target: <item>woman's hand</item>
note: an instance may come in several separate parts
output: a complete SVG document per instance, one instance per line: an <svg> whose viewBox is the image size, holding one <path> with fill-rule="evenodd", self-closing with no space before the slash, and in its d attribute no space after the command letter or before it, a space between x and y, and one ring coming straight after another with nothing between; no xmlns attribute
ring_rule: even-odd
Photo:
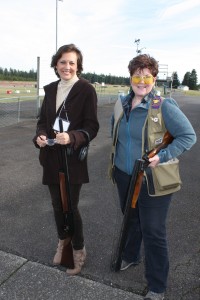
<svg viewBox="0 0 200 300"><path fill-rule="evenodd" d="M149 158L150 164L148 166L152 168L156 167L158 165L160 161L159 156L157 155L153 156L155 157Z"/></svg>
<svg viewBox="0 0 200 300"><path fill-rule="evenodd" d="M36 141L39 147L45 147L47 144L47 140L46 136L42 135L41 135L37 137Z"/></svg>
<svg viewBox="0 0 200 300"><path fill-rule="evenodd" d="M57 133L56 136L56 141L58 144L65 145L70 143L70 138L68 133L64 132L60 133Z"/></svg>

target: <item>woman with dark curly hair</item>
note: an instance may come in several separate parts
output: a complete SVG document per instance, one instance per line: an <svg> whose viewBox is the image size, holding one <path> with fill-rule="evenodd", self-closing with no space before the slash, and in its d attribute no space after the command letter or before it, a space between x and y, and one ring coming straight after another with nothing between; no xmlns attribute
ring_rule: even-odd
<svg viewBox="0 0 200 300"><path fill-rule="evenodd" d="M65 146L65 150L67 154L71 204L73 212L74 226L74 232L72 240L74 261L74 269L67 269L67 274L74 275L80 272L86 257L86 251L84 243L83 229L81 216L78 207L80 190L83 183L89 182L87 163L87 156L84 160L80 156L80 149L90 141L96 137L99 128L99 124L97 118L97 96L95 90L92 85L85 80L79 77L83 69L82 64L83 57L81 52L73 43L59 48L56 54L52 57L51 66L54 70L59 80L51 83L44 87L45 95L37 125L36 135L33 140L37 148L40 148L40 162L43 168L43 184L48 185L52 201L58 237L59 239L57 250L53 260L54 265L61 264L61 259L64 247L69 243L69 237L65 230L65 220L62 208L59 178L59 172L61 168L61 147ZM62 120L65 129L62 133L58 127L58 120ZM48 146L49 140L52 141L57 140L53 146Z"/></svg>
<svg viewBox="0 0 200 300"><path fill-rule="evenodd" d="M175 176L178 169L178 161L176 158L185 151L190 149L196 141L196 135L189 121L172 98L161 98L154 88L158 71L158 62L152 57L146 54L136 56L131 60L128 66L132 91L126 96L122 96L115 105L112 130L113 136L111 171L112 179L117 185L122 213L124 213L129 185L135 161L142 158L146 151L153 149L162 142L163 136L167 130L175 139L166 148L159 151L157 155L149 159L149 165L145 172L138 200L135 208L131 208L127 238L122 255L121 271L125 270L131 266L137 266L141 261L141 247L142 239L144 244L146 277L149 290L145 298L147 300L160 300L164 299L164 293L166 289L169 266L166 232L166 223L167 213L171 202L172 194L180 189L181 181L178 175ZM170 171L173 176L166 177L166 173Z"/></svg>

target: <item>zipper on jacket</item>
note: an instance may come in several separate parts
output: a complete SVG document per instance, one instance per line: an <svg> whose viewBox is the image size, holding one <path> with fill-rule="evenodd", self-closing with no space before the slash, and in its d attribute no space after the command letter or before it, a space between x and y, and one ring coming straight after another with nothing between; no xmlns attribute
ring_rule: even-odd
<svg viewBox="0 0 200 300"><path fill-rule="evenodd" d="M127 128L127 160L126 164L127 168L127 173L130 174L132 173L131 162L131 141L130 126L130 118L129 118L126 125L128 126L126 126Z"/></svg>

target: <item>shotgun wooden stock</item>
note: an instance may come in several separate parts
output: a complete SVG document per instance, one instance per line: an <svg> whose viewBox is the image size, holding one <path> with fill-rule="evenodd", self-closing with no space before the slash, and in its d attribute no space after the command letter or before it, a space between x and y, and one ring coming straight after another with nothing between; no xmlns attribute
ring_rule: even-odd
<svg viewBox="0 0 200 300"><path fill-rule="evenodd" d="M68 191L70 185L66 184L66 177L65 173L61 172L59 172L60 188L61 197L62 203L63 212L65 216L65 226L64 230L69 234L67 235L73 236L74 230L73 213L71 207L70 199L70 195Z"/></svg>
<svg viewBox="0 0 200 300"><path fill-rule="evenodd" d="M73 269L74 267L73 251L72 242L71 244L74 229L73 218L73 213L70 211L69 206L69 196L67 191L66 178L65 173L60 171L59 173L60 187L61 198L63 211L64 216L65 220L65 226L64 231L67 232L68 236L67 240L68 242L64 247L62 253L61 261L61 265L65 266L68 268Z"/></svg>
<svg viewBox="0 0 200 300"><path fill-rule="evenodd" d="M162 149L166 148L168 144L169 145L172 142L174 138L173 137L167 130L163 137L162 143L160 144L143 156L143 160L144 158L146 161L146 157L147 155L148 159L153 157Z"/></svg>
<svg viewBox="0 0 200 300"><path fill-rule="evenodd" d="M68 199L66 191L65 175L63 172L59 172L60 189L61 195L62 204L63 212L65 213L69 211L68 203Z"/></svg>
<svg viewBox="0 0 200 300"><path fill-rule="evenodd" d="M149 158L151 158L155 156L160 150L164 148L173 141L173 138L169 132L167 131L164 136L161 144L160 144L156 147L150 151L145 154L142 158L146 163L145 167L147 167L149 163ZM144 171L144 165L143 168L138 174L135 186L134 193L133 193L131 206L132 208L136 208L136 204L138 199L141 188L142 183L143 179Z"/></svg>
<svg viewBox="0 0 200 300"><path fill-rule="evenodd" d="M73 269L74 267L73 250L72 243L72 239L74 232L74 227L73 212L71 204L69 179L68 166L67 155L65 146L61 145L60 147L61 149L62 167L59 173L60 192L64 217L65 222L64 226L64 230L67 234L67 243L64 247L63 252L62 250L61 264L67 267L68 268ZM63 132L63 127L62 122L63 121L59 120L60 132Z"/></svg>
<svg viewBox="0 0 200 300"><path fill-rule="evenodd" d="M111 263L111 270L116 272L120 270L122 258L121 258L123 250L125 246L128 230L129 217L131 212L131 208L136 208L137 201L139 196L142 184L144 173L145 168L147 168L149 163L149 159L155 156L161 149L166 148L168 144L170 144L174 139L168 131L164 135L162 143L150 151L145 154L141 159L136 160L133 170L131 178L127 197L125 210L120 231L119 237L113 259Z"/></svg>

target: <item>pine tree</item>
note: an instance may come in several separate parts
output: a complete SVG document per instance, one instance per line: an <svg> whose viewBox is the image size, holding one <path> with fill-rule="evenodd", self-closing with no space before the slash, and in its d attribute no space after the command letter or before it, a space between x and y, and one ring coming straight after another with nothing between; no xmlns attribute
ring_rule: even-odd
<svg viewBox="0 0 200 300"><path fill-rule="evenodd" d="M177 72L174 72L172 78L173 76L172 86L173 88L177 88L180 84L180 83Z"/></svg>
<svg viewBox="0 0 200 300"><path fill-rule="evenodd" d="M182 84L183 85L190 87L189 86L189 79L191 74L189 73L191 72L186 72L183 79Z"/></svg>
<svg viewBox="0 0 200 300"><path fill-rule="evenodd" d="M197 73L195 69L193 69L190 75L189 80L189 88L192 90L196 90L198 89L197 84Z"/></svg>

